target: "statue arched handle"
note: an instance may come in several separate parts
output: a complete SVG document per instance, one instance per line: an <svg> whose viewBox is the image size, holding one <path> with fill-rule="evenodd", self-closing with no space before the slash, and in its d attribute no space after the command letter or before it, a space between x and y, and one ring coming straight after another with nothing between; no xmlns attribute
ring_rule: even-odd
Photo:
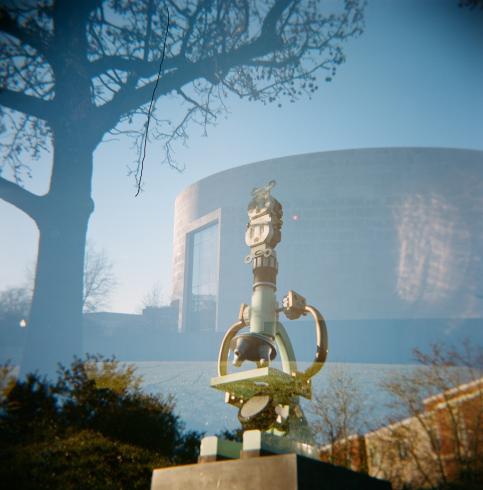
<svg viewBox="0 0 483 490"><path fill-rule="evenodd" d="M327 330L325 320L321 313L313 306L305 305L304 312L311 314L315 322L316 330L316 339L317 351L313 362L303 373L304 377L311 378L320 371L327 357L328 349L328 341Z"/></svg>
<svg viewBox="0 0 483 490"><path fill-rule="evenodd" d="M227 368L229 351L230 342L240 330L246 326L245 322L243 320L239 320L239 321L232 325L225 334L221 344L218 356L218 376L225 376L228 372Z"/></svg>

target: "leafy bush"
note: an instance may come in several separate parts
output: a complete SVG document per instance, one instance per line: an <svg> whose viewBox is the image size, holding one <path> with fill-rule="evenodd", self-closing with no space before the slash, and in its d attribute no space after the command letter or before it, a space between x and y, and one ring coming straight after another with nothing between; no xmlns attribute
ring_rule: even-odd
<svg viewBox="0 0 483 490"><path fill-rule="evenodd" d="M148 488L153 468L165 466L171 463L158 454L133 445L126 444L113 440L93 431L83 430L65 434L61 436L21 445L15 445L2 449L0 456L2 463L0 467L0 479L5 488L40 489L46 488L53 489L135 489Z"/></svg>
<svg viewBox="0 0 483 490"><path fill-rule="evenodd" d="M10 482L18 488L148 488L153 468L178 463L188 463L196 460L200 437L197 432L185 432L182 422L174 412L174 399L141 393L140 380L132 366L120 364L116 359L89 355L82 359L76 358L69 367L60 366L57 381L51 382L32 373L23 380L19 380L12 386L2 379L0 383L6 386L0 402L0 482ZM0 374L10 375L11 371L5 368Z"/></svg>
<svg viewBox="0 0 483 490"><path fill-rule="evenodd" d="M60 411L55 394L55 388L45 379L40 377L36 374L28 374L24 381L17 381L2 400L0 406L0 441L8 443L21 443L43 439L50 437L59 430Z"/></svg>

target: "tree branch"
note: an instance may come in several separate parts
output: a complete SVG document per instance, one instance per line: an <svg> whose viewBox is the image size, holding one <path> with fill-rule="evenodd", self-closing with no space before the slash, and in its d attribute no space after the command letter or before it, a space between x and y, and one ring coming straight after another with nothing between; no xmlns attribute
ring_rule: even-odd
<svg viewBox="0 0 483 490"><path fill-rule="evenodd" d="M37 220L41 206L43 202L43 196L39 196L30 192L16 184L0 176L0 198L20 209L35 221Z"/></svg>
<svg viewBox="0 0 483 490"><path fill-rule="evenodd" d="M104 56L90 63L89 73L91 77L96 77L110 70L118 70L135 74L137 76L143 78L147 78L157 74L159 67L159 60L149 61L138 59L126 59L125 57L112 55L113 56ZM166 59L163 65L163 70L166 71L176 67L182 58L179 55L172 58Z"/></svg>
<svg viewBox="0 0 483 490"><path fill-rule="evenodd" d="M284 60L263 60L264 56L278 51L284 48L284 42L277 29L277 25L294 0L277 0L266 16L256 37L249 42L229 52L211 54L204 58L193 62L183 57L182 53L172 58L167 58L163 66L163 72L159 81L156 93L156 100L163 96L180 89L185 85L197 79L203 78L214 85L220 83L231 69L243 66L261 67L265 66L277 68L282 68L295 62L293 56ZM106 132L115 127L120 118L132 113L138 108L148 103L151 99L155 81L151 81L140 87L136 88L135 84L125 84L110 101L97 108L97 121L100 130ZM128 60L117 56L107 56L92 63L93 69L103 71L116 68L130 72L135 76L142 78L155 75L155 69L159 65L159 61Z"/></svg>
<svg viewBox="0 0 483 490"><path fill-rule="evenodd" d="M266 16L263 22L262 27L261 38L266 39L264 38L276 37L276 24L280 18L285 9L288 7L292 0L278 0L273 6Z"/></svg>
<svg viewBox="0 0 483 490"><path fill-rule="evenodd" d="M17 19L13 18L5 8L0 8L0 30L9 35L19 40L23 44L27 44L44 55L47 60L51 51L51 45L52 37L48 32L41 30L35 30L31 27L27 28L18 24Z"/></svg>
<svg viewBox="0 0 483 490"><path fill-rule="evenodd" d="M136 89L133 84L125 84L113 98L107 103L95 109L98 114L97 119L103 126L102 130L107 131L113 128L122 116L131 112L150 101L152 97L153 91L156 80ZM156 100L157 98L181 87L195 78L201 76L201 73L197 73L196 69L192 69L196 65L191 65L185 61L183 68L171 72L167 74L159 80L158 88L156 94Z"/></svg>
<svg viewBox="0 0 483 490"><path fill-rule="evenodd" d="M198 78L205 78L215 83L216 67L222 68L225 72L236 66L243 65L254 59L271 52L276 44L280 41L275 34L269 40L268 33L273 32L267 27L266 32L248 44L232 52L203 59L193 64L179 56L165 61L169 67L169 61L174 69L164 75L159 82L156 99L182 87L186 84ZM107 103L97 109L101 121L105 118L106 131L113 128L122 116L149 102L151 98L155 81L138 88L125 86ZM286 7L287 1L276 3L277 9L273 8L270 14L278 13L278 18L271 14L271 22L275 23ZM175 58L177 63L173 64Z"/></svg>
<svg viewBox="0 0 483 490"><path fill-rule="evenodd" d="M51 102L8 89L2 88L0 86L0 104L13 110L17 111L40 118L40 119L49 120L51 116Z"/></svg>
<svg viewBox="0 0 483 490"><path fill-rule="evenodd" d="M209 115L215 119L216 119L216 115L209 109L209 105L208 103L204 106L192 98L187 95L181 88L177 92L188 102L199 109L200 111ZM209 98L208 101L209 103Z"/></svg>
<svg viewBox="0 0 483 490"><path fill-rule="evenodd" d="M103 0L85 0L83 1L84 5L85 6L83 7L89 11L91 11L101 6L103 2ZM66 0L68 5L71 5L71 0Z"/></svg>
<svg viewBox="0 0 483 490"><path fill-rule="evenodd" d="M75 8L80 14L84 15L89 13L102 5L103 0L84 0L81 2L72 2L72 0L57 0L55 3L55 7L59 7L61 9L70 9Z"/></svg>

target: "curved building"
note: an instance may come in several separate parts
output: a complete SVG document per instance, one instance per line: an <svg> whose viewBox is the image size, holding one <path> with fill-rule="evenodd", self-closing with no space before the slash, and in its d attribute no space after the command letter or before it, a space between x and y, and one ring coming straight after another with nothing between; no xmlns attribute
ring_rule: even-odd
<svg viewBox="0 0 483 490"><path fill-rule="evenodd" d="M183 332L196 331L224 331L237 319L240 303L250 303L251 287L251 268L242 261L249 251L244 242L248 203L251 190L274 179L278 182L272 193L283 205L284 217L281 243L276 247L279 261L278 300L290 289L299 292L320 309L328 320L418 320L445 319L447 328L456 328L462 320L483 318L483 151L436 148L383 148L324 152L279 158L237 167L208 177L188 187L176 200L173 265L173 300L179 301L179 330Z"/></svg>

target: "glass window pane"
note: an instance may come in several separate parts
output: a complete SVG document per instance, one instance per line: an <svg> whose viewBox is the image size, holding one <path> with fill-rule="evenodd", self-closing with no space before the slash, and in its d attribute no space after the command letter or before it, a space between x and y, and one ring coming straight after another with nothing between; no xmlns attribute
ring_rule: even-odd
<svg viewBox="0 0 483 490"><path fill-rule="evenodd" d="M218 223L215 222L191 234L189 241L191 262L190 260L190 282L188 304L188 311L186 325L186 330L192 331L207 330L215 330L218 280Z"/></svg>

